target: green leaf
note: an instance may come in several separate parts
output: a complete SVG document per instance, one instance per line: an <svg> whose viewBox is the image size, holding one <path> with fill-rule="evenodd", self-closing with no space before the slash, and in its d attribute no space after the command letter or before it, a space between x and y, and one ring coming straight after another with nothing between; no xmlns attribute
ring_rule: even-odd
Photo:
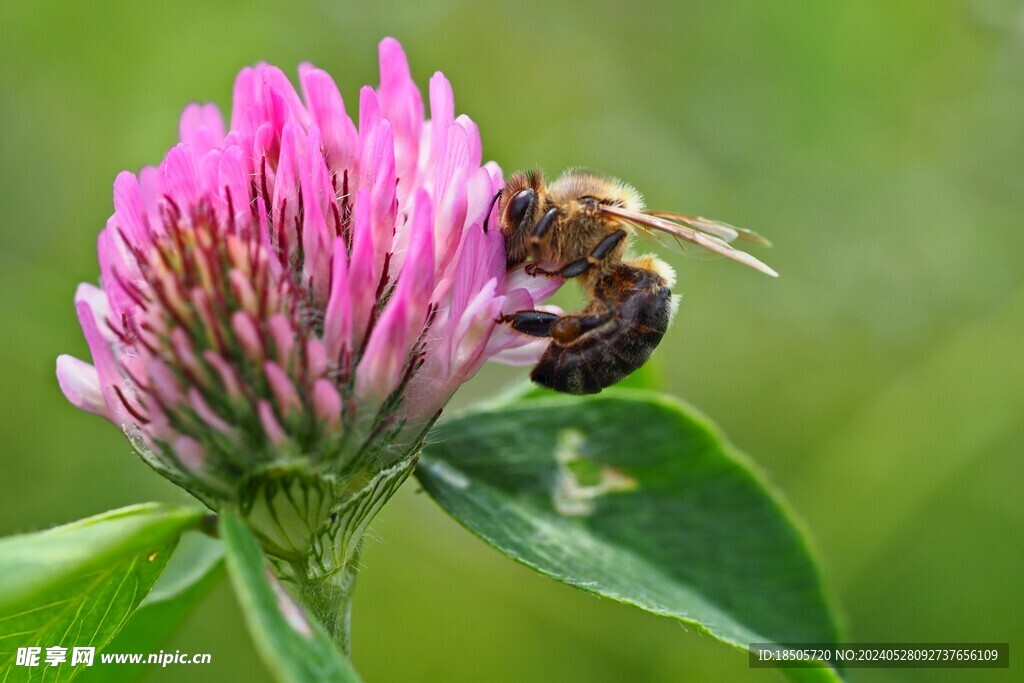
<svg viewBox="0 0 1024 683"><path fill-rule="evenodd" d="M705 417L676 400L650 392L617 389L592 397L538 397L468 413L438 425L429 438L416 474L424 487L449 514L498 550L534 570L580 589L682 621L742 649L756 642L837 642L838 635L807 540L777 495ZM836 680L829 669L790 669L786 673L802 680Z"/></svg>
<svg viewBox="0 0 1024 683"><path fill-rule="evenodd" d="M85 665L71 666L74 647L94 647L98 653L118 632L160 575L183 531L198 524L202 511L155 504L149 504L120 509L50 530L0 540L0 664L0 679L66 681L88 669ZM18 647L41 647L40 667L15 666ZM53 666L45 666L46 649L50 647L66 648L67 662Z"/></svg>
<svg viewBox="0 0 1024 683"><path fill-rule="evenodd" d="M130 621L105 649L117 653L143 653L156 652L161 649L171 634L178 629L191 612L224 575L223 546L219 541L202 535L194 534L185 536L153 588L132 615ZM115 666L98 666L88 669L78 680L82 683L126 683L142 679L152 668L144 665L122 665Z"/></svg>
<svg viewBox="0 0 1024 683"><path fill-rule="evenodd" d="M359 678L349 662L334 645L322 627L291 599L266 565L257 540L241 518L226 510L221 516L221 535L225 545L228 570L250 631L260 654L277 679L283 683L305 683L309 681L358 682Z"/></svg>

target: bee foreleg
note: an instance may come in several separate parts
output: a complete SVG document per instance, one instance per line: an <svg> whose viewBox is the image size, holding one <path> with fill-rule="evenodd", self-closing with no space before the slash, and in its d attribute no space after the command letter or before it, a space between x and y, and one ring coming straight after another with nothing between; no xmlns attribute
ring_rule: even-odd
<svg viewBox="0 0 1024 683"><path fill-rule="evenodd" d="M587 257L571 262L560 269L556 274L563 278L569 278L576 277L585 273L595 266L601 263L623 240L626 236L626 231L618 230L604 237Z"/></svg>
<svg viewBox="0 0 1024 683"><path fill-rule="evenodd" d="M550 337L552 326L561 318L557 314L534 310L526 310L511 314L504 315L499 318L499 322L510 324L513 329L525 334L538 337Z"/></svg>
<svg viewBox="0 0 1024 683"><path fill-rule="evenodd" d="M532 259L535 263L541 261L540 248L543 239L549 231L558 215L558 209L554 207L546 212L537 223L533 229L527 244L530 255ZM550 274L543 271L542 274Z"/></svg>

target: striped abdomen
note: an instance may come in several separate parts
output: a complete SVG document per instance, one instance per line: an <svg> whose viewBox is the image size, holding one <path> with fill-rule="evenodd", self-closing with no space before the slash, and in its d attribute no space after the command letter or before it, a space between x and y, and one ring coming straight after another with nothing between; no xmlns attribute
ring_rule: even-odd
<svg viewBox="0 0 1024 683"><path fill-rule="evenodd" d="M592 394L620 381L647 361L667 330L672 317L673 305L668 282L657 272L621 262L596 283L593 302L580 314L563 316L552 328L552 341L531 374L533 381L561 392L576 394ZM603 322L597 327L590 326L595 319ZM587 329L579 335L578 329Z"/></svg>

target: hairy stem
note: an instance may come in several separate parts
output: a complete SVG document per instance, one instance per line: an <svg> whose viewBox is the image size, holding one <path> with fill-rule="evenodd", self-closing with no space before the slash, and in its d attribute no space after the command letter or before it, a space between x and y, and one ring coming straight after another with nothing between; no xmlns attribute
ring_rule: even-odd
<svg viewBox="0 0 1024 683"><path fill-rule="evenodd" d="M305 566L296 567L294 582L297 599L324 628L340 650L348 657L351 649L351 608L356 579L355 560L358 555L358 551L354 554L353 562L341 570L325 576L308 576Z"/></svg>

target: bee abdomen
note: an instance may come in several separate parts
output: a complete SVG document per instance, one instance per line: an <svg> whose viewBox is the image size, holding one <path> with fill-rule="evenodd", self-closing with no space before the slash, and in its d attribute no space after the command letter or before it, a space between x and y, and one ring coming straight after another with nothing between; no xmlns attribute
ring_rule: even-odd
<svg viewBox="0 0 1024 683"><path fill-rule="evenodd" d="M575 394L592 394L620 381L644 364L648 360L667 330L671 316L671 293L660 278L650 281L645 277L635 277L638 273L622 273L626 266L619 266L618 271L610 277L620 280L617 287L606 292L610 304L615 306L617 314L610 322L581 336L570 344L561 344L553 340L530 375L534 382L561 392ZM621 281L624 275L631 275L632 282L624 286Z"/></svg>

